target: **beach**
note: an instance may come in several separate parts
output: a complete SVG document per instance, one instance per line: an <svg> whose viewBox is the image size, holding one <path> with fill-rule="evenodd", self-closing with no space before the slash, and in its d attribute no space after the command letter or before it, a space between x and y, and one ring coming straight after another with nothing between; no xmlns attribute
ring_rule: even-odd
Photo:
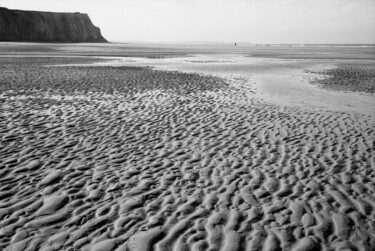
<svg viewBox="0 0 375 251"><path fill-rule="evenodd" d="M375 55L373 47L290 47L265 48L261 47L203 46L89 45L0 43L0 250L159 250L228 250L375 250L375 166L374 147L375 103L374 94L375 72Z"/></svg>

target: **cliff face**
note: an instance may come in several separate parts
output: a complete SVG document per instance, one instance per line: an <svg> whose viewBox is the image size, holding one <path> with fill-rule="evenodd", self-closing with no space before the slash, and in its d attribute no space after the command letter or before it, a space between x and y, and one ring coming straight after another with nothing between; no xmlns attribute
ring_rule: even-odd
<svg viewBox="0 0 375 251"><path fill-rule="evenodd" d="M0 41L40 42L107 42L105 38L101 35L99 28L94 26L87 14L77 13L62 13L46 12L32 11L12 10L0 7Z"/></svg>

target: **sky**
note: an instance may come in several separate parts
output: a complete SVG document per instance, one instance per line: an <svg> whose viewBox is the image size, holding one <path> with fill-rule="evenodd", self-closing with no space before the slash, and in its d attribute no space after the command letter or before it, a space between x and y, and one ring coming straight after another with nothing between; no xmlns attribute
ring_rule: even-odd
<svg viewBox="0 0 375 251"><path fill-rule="evenodd" d="M79 12L88 13L95 26L100 27L103 35L108 41L174 42L189 42L193 41L214 42L229 42L268 43L272 44L289 43L297 44L308 43L375 43L375 0L0 0L0 6L13 9L66 12Z"/></svg>

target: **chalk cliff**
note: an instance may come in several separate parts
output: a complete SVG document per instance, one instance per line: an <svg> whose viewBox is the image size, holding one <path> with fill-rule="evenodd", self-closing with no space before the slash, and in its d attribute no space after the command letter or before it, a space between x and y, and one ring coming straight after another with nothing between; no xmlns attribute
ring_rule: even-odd
<svg viewBox="0 0 375 251"><path fill-rule="evenodd" d="M64 13L46 12L34 11L12 10L0 7L0 41L38 42L107 42L105 38L102 36L99 27L94 26L87 14L79 13Z"/></svg>

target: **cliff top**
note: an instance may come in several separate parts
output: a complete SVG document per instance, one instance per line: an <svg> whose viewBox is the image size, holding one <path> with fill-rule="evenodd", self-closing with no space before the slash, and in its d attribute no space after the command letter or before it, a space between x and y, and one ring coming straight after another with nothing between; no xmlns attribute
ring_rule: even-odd
<svg viewBox="0 0 375 251"><path fill-rule="evenodd" d="M99 28L94 25L86 13L75 12L71 13L59 12L37 11L10 9L4 7L0 7L0 41L33 42L87 42L107 42L107 40L102 36Z"/></svg>

